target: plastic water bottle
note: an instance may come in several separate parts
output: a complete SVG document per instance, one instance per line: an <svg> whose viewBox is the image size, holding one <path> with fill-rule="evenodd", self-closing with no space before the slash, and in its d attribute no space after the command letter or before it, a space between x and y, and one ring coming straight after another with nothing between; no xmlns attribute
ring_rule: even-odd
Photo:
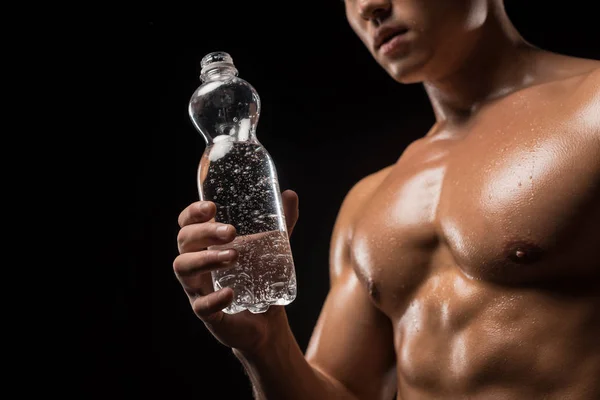
<svg viewBox="0 0 600 400"><path fill-rule="evenodd" d="M256 137L256 129L261 109L259 96L254 88L246 81L240 78L230 55L224 52L214 52L206 55L201 62L200 85L193 94L189 102L188 112L193 124L207 142L198 167L198 187L200 200L213 201L218 209L214 221L233 225L237 231L237 236L232 243L209 247L215 249L235 248L240 254L236 264L232 269L211 272L214 290L229 286L234 292L233 304L222 311L232 314L247 310L253 313L265 312L272 305L287 305L295 299L297 291L295 269L286 226L276 169L269 153Z"/></svg>

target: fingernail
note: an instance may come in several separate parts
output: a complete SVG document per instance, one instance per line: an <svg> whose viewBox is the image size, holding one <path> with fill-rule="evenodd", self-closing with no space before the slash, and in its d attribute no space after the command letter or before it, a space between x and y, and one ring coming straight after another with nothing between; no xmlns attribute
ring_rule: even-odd
<svg viewBox="0 0 600 400"><path fill-rule="evenodd" d="M232 253L232 251L230 250L223 250L225 251L220 251L218 254L218 258L221 259L228 259L231 257Z"/></svg>
<svg viewBox="0 0 600 400"><path fill-rule="evenodd" d="M217 231L217 234L223 238L224 238L228 237L229 227L228 225L225 225L218 227L216 231Z"/></svg>
<svg viewBox="0 0 600 400"><path fill-rule="evenodd" d="M208 212L210 207L209 203L205 202L202 202L200 206L200 211L204 213Z"/></svg>

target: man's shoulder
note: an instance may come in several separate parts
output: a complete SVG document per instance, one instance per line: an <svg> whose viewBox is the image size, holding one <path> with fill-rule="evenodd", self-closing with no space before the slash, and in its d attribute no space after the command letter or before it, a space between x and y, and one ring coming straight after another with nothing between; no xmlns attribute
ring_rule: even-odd
<svg viewBox="0 0 600 400"><path fill-rule="evenodd" d="M558 85L564 89L566 95L579 94L592 94L596 95L600 90L600 60L561 55L552 55L548 57L549 68L552 71L547 73L549 77L541 86L549 86Z"/></svg>
<svg viewBox="0 0 600 400"><path fill-rule="evenodd" d="M576 110L577 118L582 120L588 129L588 133L592 134L596 142L600 137L600 66L588 73L582 80L573 94Z"/></svg>
<svg viewBox="0 0 600 400"><path fill-rule="evenodd" d="M563 115L566 124L574 124L578 127L577 131L589 138L590 133L597 140L600 134L600 61L584 59L580 61L581 68L578 74L566 78L561 82L563 95L558 99L562 112L558 115Z"/></svg>
<svg viewBox="0 0 600 400"><path fill-rule="evenodd" d="M594 68L583 74L579 83L573 93L578 96L578 98L585 107L590 105L595 107L595 112L600 114L600 60Z"/></svg>
<svg viewBox="0 0 600 400"><path fill-rule="evenodd" d="M600 126L600 60L581 58L552 53L544 52L537 57L537 77L533 79L532 84L517 91L513 94L537 103L542 99L544 113L548 112L548 108L555 110L554 117L562 120L567 124L573 121L584 119L596 127ZM592 127L588 123L588 128Z"/></svg>
<svg viewBox="0 0 600 400"><path fill-rule="evenodd" d="M340 266L346 266L349 264L336 262L341 257L347 257L348 253L348 247L353 236L357 220L361 216L366 204L383 181L389 174L393 166L389 166L377 171L369 174L361 179L353 185L347 193L338 212L331 239L331 256L330 263L333 275L339 275L341 272Z"/></svg>
<svg viewBox="0 0 600 400"><path fill-rule="evenodd" d="M579 165L585 165L600 173L600 61L596 60L565 57L565 70L565 76L548 83L547 91L543 94L554 103L552 118L562 129L557 129L556 133L568 137L569 155L577 154Z"/></svg>
<svg viewBox="0 0 600 400"><path fill-rule="evenodd" d="M342 225L351 225L355 217L369 200L380 185L390 173L394 165L391 165L369 174L365 176L354 184L349 190L346 195L341 206L338 217L338 223Z"/></svg>
<svg viewBox="0 0 600 400"><path fill-rule="evenodd" d="M393 165L391 165L367 175L354 184L347 194L345 201L349 202L362 204L369 199L379 186L391 172Z"/></svg>

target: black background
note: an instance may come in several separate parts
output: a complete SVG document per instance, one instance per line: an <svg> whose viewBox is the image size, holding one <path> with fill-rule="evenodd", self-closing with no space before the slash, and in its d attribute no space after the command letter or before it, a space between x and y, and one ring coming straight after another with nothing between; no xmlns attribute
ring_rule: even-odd
<svg viewBox="0 0 600 400"><path fill-rule="evenodd" d="M194 5L146 4L135 11L107 10L105 17L79 22L85 32L76 48L81 57L71 68L83 76L82 89L89 93L91 80L98 104L94 110L99 134L93 139L95 183L94 199L98 200L94 228L97 238L92 257L99 265L89 286L100 289L87 294L79 339L80 348L77 381L78 398L251 399L251 389L242 369L229 350L214 340L194 314L171 269L176 254L177 216L183 208L198 198L195 177L197 165L205 144L187 117L187 102L199 83L199 60L211 50L231 53L240 76L255 86L263 103L257 134L276 162L282 190L293 189L299 194L301 216L291 240L297 270L299 297L287 308L290 324L302 349L306 347L328 287L328 252L330 235L339 205L349 188L362 177L394 162L409 142L425 134L433 122L433 114L421 85L398 85L379 67L346 23L342 1L294 2L202 1ZM526 40L544 49L582 57L600 58L600 37L590 4L507 1L507 12Z"/></svg>

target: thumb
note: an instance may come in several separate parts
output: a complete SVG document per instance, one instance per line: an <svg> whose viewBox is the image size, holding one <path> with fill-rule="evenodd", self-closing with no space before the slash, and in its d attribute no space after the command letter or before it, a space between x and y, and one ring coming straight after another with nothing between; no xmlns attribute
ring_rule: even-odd
<svg viewBox="0 0 600 400"><path fill-rule="evenodd" d="M297 221L299 216L299 211L298 207L299 201L298 195L292 190L287 190L282 193L282 200L285 218L288 231L288 237L291 236L292 232Z"/></svg>

